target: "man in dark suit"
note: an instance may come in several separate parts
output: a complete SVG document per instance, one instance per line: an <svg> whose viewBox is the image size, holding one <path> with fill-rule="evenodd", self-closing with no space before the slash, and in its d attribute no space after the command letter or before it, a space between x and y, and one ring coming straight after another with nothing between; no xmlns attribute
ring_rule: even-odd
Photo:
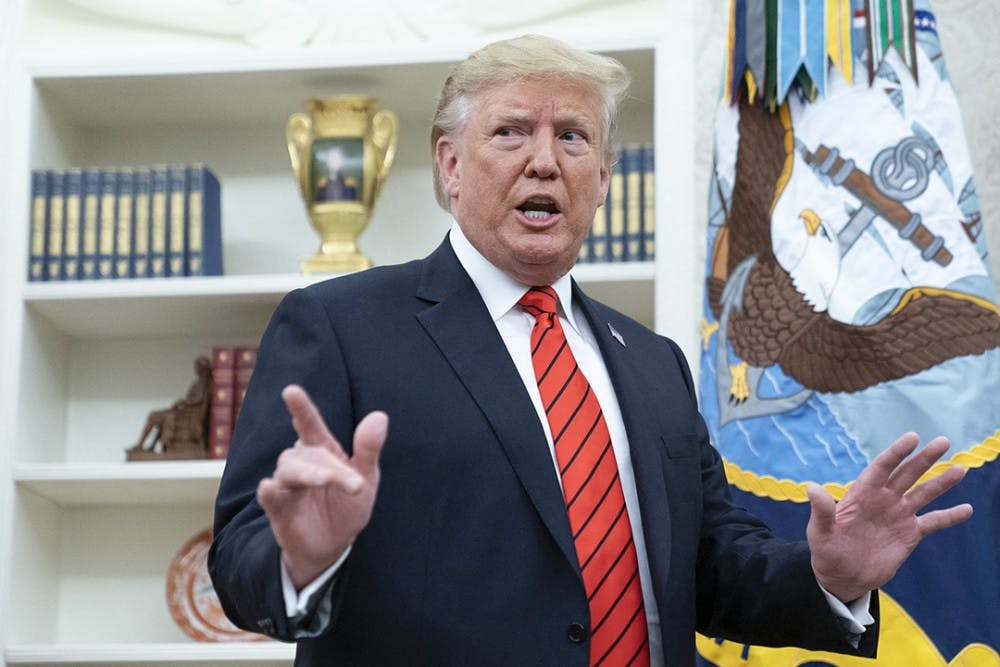
<svg viewBox="0 0 1000 667"><path fill-rule="evenodd" d="M819 486L809 489L813 508L807 544L777 540L759 521L731 503L723 469L698 412L690 373L677 345L586 296L568 276L596 209L605 199L613 155L610 134L628 73L616 62L536 36L490 44L454 69L443 90L432 134L438 199L457 221L442 244L426 259L330 280L287 295L263 337L218 497L210 570L225 610L238 625L298 644L297 665L604 665L694 663L694 631L765 645L796 644L810 648L873 655L877 641L877 587L887 581L923 535L968 518L970 506L914 515L917 510L960 480L962 469L952 469L906 493L948 446L935 440L911 458L917 439L906 435L871 463L839 505Z"/></svg>

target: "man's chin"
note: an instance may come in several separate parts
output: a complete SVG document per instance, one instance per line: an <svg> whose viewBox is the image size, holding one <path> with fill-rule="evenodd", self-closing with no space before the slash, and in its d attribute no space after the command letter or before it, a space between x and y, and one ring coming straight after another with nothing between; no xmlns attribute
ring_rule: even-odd
<svg viewBox="0 0 1000 667"><path fill-rule="evenodd" d="M511 276L520 282L530 285L550 285L569 272L575 262L566 260L564 256L540 256L522 257L520 261L512 262L511 269L507 271Z"/></svg>

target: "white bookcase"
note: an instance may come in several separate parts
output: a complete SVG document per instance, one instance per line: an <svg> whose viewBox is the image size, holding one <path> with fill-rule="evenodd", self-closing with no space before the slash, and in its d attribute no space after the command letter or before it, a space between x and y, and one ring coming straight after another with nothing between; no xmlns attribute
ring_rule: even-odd
<svg viewBox="0 0 1000 667"><path fill-rule="evenodd" d="M0 219L6 242L2 247L0 410L0 625L1 665L290 665L293 647L276 644L218 645L191 642L170 618L164 595L166 567L182 544L211 523L213 499L223 464L212 461L125 463L124 450L135 441L148 411L176 400L193 380L192 360L216 344L256 342L280 296L315 279L297 275L298 261L317 246L292 177L284 141L284 123L306 98L347 92L373 94L401 117L398 158L360 246L379 265L421 257L438 245L451 220L434 202L430 180L429 121L447 66L495 35L466 41L334 46L277 53L236 45L207 54L179 51L120 57L105 43L97 54L29 55L21 22L54 2L10 1L0 16L16 48L0 57L0 80L4 85ZM205 161L221 181L225 277L37 284L26 281L30 170L75 165L129 165ZM574 44L618 57L631 68L635 80L619 140L657 142L657 260L649 263L581 266L575 275L589 292L678 340L694 359L700 298L690 287L697 282L699 236L693 229L694 116L690 3L677 1L620 35L595 24L593 36L574 34Z"/></svg>

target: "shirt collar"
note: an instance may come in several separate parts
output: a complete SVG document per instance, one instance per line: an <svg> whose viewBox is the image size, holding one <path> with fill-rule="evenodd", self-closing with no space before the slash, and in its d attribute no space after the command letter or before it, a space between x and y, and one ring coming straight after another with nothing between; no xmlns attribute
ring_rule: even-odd
<svg viewBox="0 0 1000 667"><path fill-rule="evenodd" d="M483 299L492 318L496 322L514 308L529 286L515 280L490 262L471 244L455 221L450 229L449 238L454 251L460 263L469 275ZM569 272L551 285L558 295L560 316L578 331L572 307L572 280Z"/></svg>

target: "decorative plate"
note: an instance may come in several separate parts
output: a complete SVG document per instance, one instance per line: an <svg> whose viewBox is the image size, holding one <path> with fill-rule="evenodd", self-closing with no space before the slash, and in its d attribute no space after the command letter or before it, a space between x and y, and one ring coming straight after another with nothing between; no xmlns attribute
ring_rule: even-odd
<svg viewBox="0 0 1000 667"><path fill-rule="evenodd" d="M238 642L267 640L267 637L239 629L226 617L210 580L207 565L207 558L212 539L211 529L206 529L189 540L176 555L168 568L166 586L166 594L169 611L174 620L187 635L198 641L213 642Z"/></svg>

